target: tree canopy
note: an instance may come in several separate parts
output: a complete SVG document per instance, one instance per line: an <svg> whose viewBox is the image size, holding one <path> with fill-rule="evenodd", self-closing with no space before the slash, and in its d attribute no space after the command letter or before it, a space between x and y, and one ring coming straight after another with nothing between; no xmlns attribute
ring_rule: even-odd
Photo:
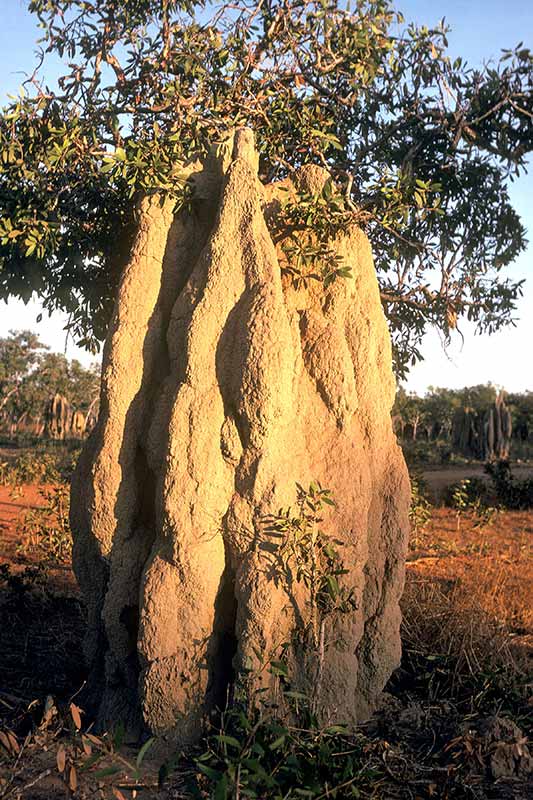
<svg viewBox="0 0 533 800"><path fill-rule="evenodd" d="M463 317L473 320L481 331L491 332L512 321L521 284L506 277L504 269L526 247L525 230L509 198L507 181L525 170L533 142L533 55L522 45L504 52L499 62L478 70L448 56L445 21L434 28L405 24L388 0L358 0L351 11L335 0L241 0L221 5L183 0L30 0L29 9L38 16L44 32L39 62L0 117L0 296L28 298L36 290L47 308L67 310L74 335L89 348L104 337L121 268L130 246L138 194L155 191L170 192L179 204L193 203L182 165L191 156L204 153L236 125L253 127L260 154L260 174L265 182L284 177L305 162L327 166L335 182L327 197L309 198L307 219L291 221L301 228L326 218L325 234L330 235L353 220L362 225L371 237L385 310L392 330L398 373L419 357L419 344L428 325L436 325L447 338ZM49 54L61 57L65 69L56 86L46 84L46 65ZM301 252L295 273L306 278L306 257Z"/></svg>

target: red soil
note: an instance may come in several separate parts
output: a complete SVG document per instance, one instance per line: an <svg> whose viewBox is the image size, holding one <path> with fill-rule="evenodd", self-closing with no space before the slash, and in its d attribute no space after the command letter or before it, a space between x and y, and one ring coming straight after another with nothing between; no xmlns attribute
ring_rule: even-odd
<svg viewBox="0 0 533 800"><path fill-rule="evenodd" d="M40 491L53 488L49 485L26 484L19 487L5 486L0 486L0 564L7 563L14 574L21 572L28 566L35 566L42 563L40 556L20 549L23 537L20 528L25 514L44 505L44 500ZM70 565L51 564L46 564L48 582L51 588L62 593L77 594L77 586Z"/></svg>

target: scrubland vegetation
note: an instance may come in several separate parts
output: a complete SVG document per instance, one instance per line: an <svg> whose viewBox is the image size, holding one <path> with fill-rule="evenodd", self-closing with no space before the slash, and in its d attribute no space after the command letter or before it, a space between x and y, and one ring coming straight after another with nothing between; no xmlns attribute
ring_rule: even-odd
<svg viewBox="0 0 533 800"><path fill-rule="evenodd" d="M496 430L489 431L491 424L495 429L504 422L505 436L500 431L500 438L504 438L507 451L504 458L511 456L514 461L533 461L533 392L507 393L490 384L470 386L455 390L439 387L430 387L423 397L399 388L393 412L393 420L406 457L410 464L464 464L469 461L502 459L502 455L493 451L498 439ZM492 432L492 453L483 452L484 437Z"/></svg>
<svg viewBox="0 0 533 800"><path fill-rule="evenodd" d="M165 278L182 241L172 225L205 219L205 241L210 244L222 173L239 160L250 191L234 186L231 201L243 217L211 250L210 276L223 274L216 253L236 252L232 262L247 266L246 287L269 265L271 313L265 315L263 337L249 350L291 349L292 338L280 339L280 320L286 320L283 287L301 293L294 308L312 311L305 340L310 380L309 414L338 405L331 443L367 390L352 384L369 365L358 362L368 352L375 381L376 431L388 429L387 450L368 439L359 443L363 458L396 462L396 506L385 480L369 486L367 500L389 506L367 526L389 556L382 573L371 547L361 560L365 594L378 596L377 610L360 621L368 652L357 653L370 672L393 639L401 545L408 487L379 388L392 381L387 347L390 332L395 372L402 378L419 358L424 334L435 327L447 342L465 319L486 335L513 323L523 283L505 271L527 247L527 233L510 196L509 183L526 172L533 147L533 54L521 41L478 70L449 54L445 19L433 27L407 22L388 0L358 0L350 7L335 0L236 1L218 6L192 0L31 0L27 6L42 30L42 53L21 90L0 113L0 299L39 297L45 311L66 313L71 336L95 353L111 331L116 333L111 370L125 379L104 387L103 400L133 395L110 410L125 417L85 474L112 508L94 502L85 534L85 593L98 611L90 620L72 575L67 490L76 441L95 424L97 373L44 350L32 333L18 332L0 341L0 535L4 556L0 579L0 800L72 798L250 800L375 798L417 800L521 800L531 796L533 761L526 736L531 720L532 477L512 459L530 459L532 395L497 396L493 387L433 391L424 400L399 393L394 421L413 475L412 532L403 600L403 656L372 718L354 730L331 708L334 725L321 726L315 714L330 633L355 602L336 540L322 532L321 517L331 509L329 488L314 484L302 491L299 504L264 521L284 589L297 574L309 619L293 626L304 654L296 668L315 679L310 692L300 692L299 675L287 668L287 641L275 658L257 652L258 667L233 675L231 652L220 657L230 675L228 703L205 721L203 740L186 751L161 739L129 740L125 725L95 727L90 684L105 673L104 691L124 698L118 676L140 677L139 618L173 611L182 597L175 563L173 594L131 606L130 584L139 589L145 542L130 525L128 497L142 493L138 511L148 530L156 529L156 493L143 444L167 376L178 384L191 365L169 352L168 318L184 323L183 307L198 309L204 276ZM250 316L241 316L241 290L227 278L209 311L229 310L191 351L217 353L215 373L199 372L196 407L219 381L255 396L250 428L278 393L277 371L267 360L240 365L234 382L230 341L247 340ZM367 288L376 308L348 322L331 298L306 307L308 286L320 297L357 277L362 249L346 264L334 249L348 230L374 255ZM225 476L241 460L242 442L224 407L225 445L189 423L186 456L215 439ZM264 188L289 181L294 191L271 215L263 204ZM175 504L195 505L203 477L201 459L185 501L177 488ZM175 452L186 435L177 425L156 435ZM82 641L87 628L93 633L93 673L86 671ZM216 530L225 575L233 537ZM109 530L97 529L106 513L122 530L109 551ZM160 257L141 238L152 231L157 205ZM133 334L140 309L133 296L147 295L145 330ZM118 584L90 593L108 565ZM177 687L193 642L179 643ZM319 188L300 179L321 167L326 175ZM136 290L119 292L131 263L135 272ZM163 307L179 283L180 314ZM241 377L271 375L272 384L259 389ZM183 544L179 525L164 534L178 550ZM121 626L114 649L109 647L115 610ZM102 492L100 482L114 474L117 486ZM260 678L267 674L277 693L263 691ZM370 408L350 430L366 428ZM379 621L391 635L372 638ZM175 459L163 480L176 482ZM131 707L142 702L131 680ZM251 559L250 583L262 577ZM153 294L143 291L151 268ZM190 422L192 405L177 408ZM347 329L359 340L350 350ZM58 80L49 79L50 56Z"/></svg>
<svg viewBox="0 0 533 800"><path fill-rule="evenodd" d="M526 798L532 787L532 760L526 736L531 724L531 663L533 648L533 568L531 552L533 477L504 460L484 465L454 450L453 422L466 406L482 418L497 396L491 385L456 392L434 389L424 400L399 393L395 414L402 415L403 445L412 477L411 534L402 609L403 661L390 680L376 714L355 732L341 723L320 727L314 712L314 699L296 690L283 658L264 662L262 669L277 677L280 704L266 703L260 690L248 691L245 674L234 688L229 706L207 722L205 737L197 749L168 751L153 737L134 747L122 729L96 730L83 703L85 676L82 647L86 614L70 569L71 541L68 519L68 484L80 444L42 440L31 448L27 439L11 439L0 460L0 535L5 558L0 571L0 797L13 798L95 797L108 798L315 798ZM335 500L317 485L304 492L299 513L265 519L265 530L277 545L281 560L311 586L316 610L314 625L304 632L310 659L315 659L316 691L320 691L320 649L325 644L328 614L349 612L351 597L337 580L344 570L332 542L320 534L320 517ZM531 443L528 394L506 399L512 416L511 455L517 444L526 450ZM449 456L432 465L437 448L448 448Z"/></svg>
<svg viewBox="0 0 533 800"><path fill-rule="evenodd" d="M67 478L66 452L45 457L27 454L4 469L0 509L16 507L11 519L0 519L5 560L0 577L0 605L3 622L0 635L0 796L10 798L100 797L105 798L346 798L526 798L531 790L531 758L526 737L531 721L531 656L533 639L531 535L533 531L531 514L515 506L515 493L501 488L500 470L508 476L507 467L495 467L492 484L463 479L447 492L446 505L434 506L428 486L420 473L413 481L412 526L405 593L402 602L403 663L391 678L378 711L355 733L339 723L322 729L313 714L313 699L295 691L282 659L263 664L279 681L280 707L264 703L260 692L248 695L245 675L226 711L208 723L205 738L198 749L164 754L160 741L148 739L142 748L126 742L123 730L95 731L83 706L84 668L82 650L85 614L71 574L66 490L57 477ZM312 540L315 522L327 507L319 504L302 528L299 516L265 521L273 533L293 531L285 540L285 559L298 557L301 571L316 582L317 608L329 609L350 601L338 593L334 576L343 565L336 563L334 546L318 538L316 548L298 550L296 530ZM321 635L309 630L309 653L317 653ZM39 494L29 483L54 483ZM314 566L309 551L320 556Z"/></svg>
<svg viewBox="0 0 533 800"><path fill-rule="evenodd" d="M15 445L30 444L34 446L40 440L75 438L82 438L86 429L90 431L97 409L99 386L99 367L96 363L90 368L85 368L76 360L69 361L64 355L52 352L41 342L36 334L30 331L11 331L8 336L0 338L0 444ZM61 398L63 417L57 425L57 400L54 407L53 398ZM77 422L73 426L73 416Z"/></svg>

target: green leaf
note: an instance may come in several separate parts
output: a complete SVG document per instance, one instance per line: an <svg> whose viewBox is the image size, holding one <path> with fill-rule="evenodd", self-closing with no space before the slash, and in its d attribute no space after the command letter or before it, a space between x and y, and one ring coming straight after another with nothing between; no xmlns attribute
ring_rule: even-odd
<svg viewBox="0 0 533 800"><path fill-rule="evenodd" d="M294 691L288 690L290 691L285 691L283 692L284 696L289 698L298 700L307 701L309 700L309 697L304 693L296 691Z"/></svg>
<svg viewBox="0 0 533 800"><path fill-rule="evenodd" d="M225 734L220 734L215 737L219 743L229 745L235 748L240 750L242 746L240 742L235 738L229 735Z"/></svg>
<svg viewBox="0 0 533 800"><path fill-rule="evenodd" d="M136 765L139 769L145 756L149 749L151 748L155 741L155 737L152 737L146 741L141 748L137 756L136 761Z"/></svg>
<svg viewBox="0 0 533 800"><path fill-rule="evenodd" d="M285 743L287 736L286 734L282 734L271 743L270 748L272 750L276 750L283 746Z"/></svg>
<svg viewBox="0 0 533 800"><path fill-rule="evenodd" d="M84 771L89 769L93 766L104 757L102 753L94 753L82 762L84 763L79 767L80 771Z"/></svg>
<svg viewBox="0 0 533 800"><path fill-rule="evenodd" d="M205 775L212 781L219 781L223 774L221 771L214 769L206 764L198 763L198 759L196 762L197 769Z"/></svg>
<svg viewBox="0 0 533 800"><path fill-rule="evenodd" d="M227 775L225 772L218 780L215 787L214 796L214 800L225 800L229 797L228 790L229 790L228 783Z"/></svg>
<svg viewBox="0 0 533 800"><path fill-rule="evenodd" d="M336 734L347 735L349 732L348 727L343 725L332 725L324 728L324 733L331 735L338 735Z"/></svg>
<svg viewBox="0 0 533 800"><path fill-rule="evenodd" d="M285 676L283 677L288 677L288 669L286 664L280 661L271 661L269 665L270 670L271 674L276 675Z"/></svg>
<svg viewBox="0 0 533 800"><path fill-rule="evenodd" d="M96 779L98 779L110 776L116 774L120 771L120 767L116 766L109 766L97 771L91 774Z"/></svg>

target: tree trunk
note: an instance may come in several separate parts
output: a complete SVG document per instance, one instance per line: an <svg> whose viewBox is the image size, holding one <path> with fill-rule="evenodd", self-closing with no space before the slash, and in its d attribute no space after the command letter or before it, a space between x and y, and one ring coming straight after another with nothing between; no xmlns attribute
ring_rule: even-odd
<svg viewBox="0 0 533 800"><path fill-rule="evenodd" d="M19 386L16 386L10 390L4 395L0 401L0 411L6 406L10 398L19 391Z"/></svg>
<svg viewBox="0 0 533 800"><path fill-rule="evenodd" d="M278 256L267 226L289 192L320 193L327 175L316 167L302 168L295 185L262 187L257 177L257 159L249 131L238 131L234 140L193 174L197 199L194 210L174 216L172 201L153 197L141 201L137 236L122 280L104 353L100 416L80 459L72 484L74 567L89 609L89 628L86 649L90 670L89 690L102 726L122 720L132 732L147 728L183 744L197 739L204 714L223 702L233 681L246 669L253 685L276 697L277 679L263 666L286 645L289 674L296 684L310 693L311 670L307 674L298 635L309 621L308 591L292 572L283 569L264 527L264 517L296 503L296 485L316 480L332 490L338 507L323 524L337 540L347 573L342 580L354 593L356 610L333 619L326 633L317 710L321 720L363 720L400 658L398 599L402 590L410 492L406 468L392 429L390 414L394 396L390 343L368 241L361 231L352 227L330 245L353 273L353 279L338 279L326 289L315 282L301 290L282 279Z"/></svg>

